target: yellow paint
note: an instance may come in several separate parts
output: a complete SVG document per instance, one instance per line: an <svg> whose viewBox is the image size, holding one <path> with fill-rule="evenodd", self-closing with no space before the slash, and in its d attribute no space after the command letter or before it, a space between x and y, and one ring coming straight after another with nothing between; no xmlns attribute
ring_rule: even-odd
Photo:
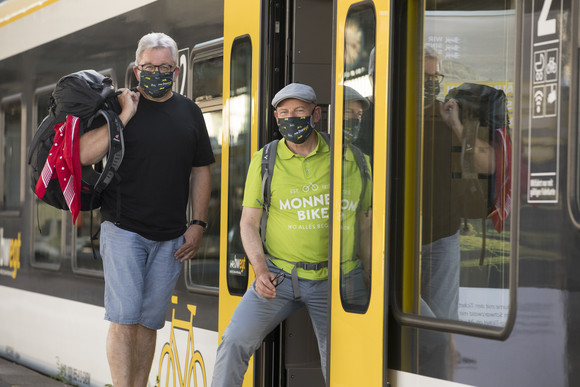
<svg viewBox="0 0 580 387"><path fill-rule="evenodd" d="M9 265L10 268L12 268L12 278L16 278L17 272L21 265L20 259L21 239L21 233L18 233L17 239L11 239L10 242Z"/></svg>
<svg viewBox="0 0 580 387"><path fill-rule="evenodd" d="M224 129L222 135L222 175L221 179L222 187L229 186L228 176L229 172L229 150L230 128L229 124L230 104L230 77L231 51L235 38L250 37L252 52L251 119L251 154L257 150L258 140L258 103L260 46L260 25L261 5L259 0L224 0L224 49L223 82L223 121ZM242 297L229 294L227 283L227 232L221 234L220 245L220 252L219 314L218 335L220 342L222 334L229 323L232 315ZM221 224L222 230L226 230L228 226L228 190L222 190L221 206ZM245 376L243 386L248 387L253 386L253 356L248 365L248 370ZM248 270L249 277L248 284L252 284L254 277L253 270ZM245 267L250 264L244 259Z"/></svg>
<svg viewBox="0 0 580 387"><path fill-rule="evenodd" d="M372 265L371 294L368 310L363 314L345 312L342 306L340 294L340 259L333 259L340 256L340 207L342 175L341 171L342 159L342 152L334 152L332 233L331 310L330 350L329 357L330 361L329 380L331 386L382 386L385 377L384 360L386 334L384 321L387 298L385 264L385 235L387 235L386 213L387 161L388 155L382 150L387 149L387 109L382 107L388 106L389 75L388 58L390 35L390 0L381 1L377 0L374 4L377 23L375 53L375 129L374 136L375 146L373 172ZM342 117L344 49L344 30L349 7L357 1L345 1L336 3L336 39L334 115L335 133L341 133ZM342 135L335 135L334 149L342 149Z"/></svg>
<svg viewBox="0 0 580 387"><path fill-rule="evenodd" d="M170 338L170 341L164 344L161 350L158 373L159 387L177 386L181 387L192 386L198 386L197 381L202 380L203 384L198 387L207 387L207 376L202 353L195 349L194 343L193 320L197 310L197 306L188 304L187 307L190 313L190 320L182 320L175 318L175 307L173 308ZM183 330L188 332L187 348L186 355L178 353L174 330L175 328ZM177 305L178 301L177 296L172 296L172 304ZM183 362L184 366L182 369L181 362ZM200 375L197 373L201 371Z"/></svg>
<svg viewBox="0 0 580 387"><path fill-rule="evenodd" d="M0 4L0 28L35 12L39 10L55 3L60 0L9 0Z"/></svg>

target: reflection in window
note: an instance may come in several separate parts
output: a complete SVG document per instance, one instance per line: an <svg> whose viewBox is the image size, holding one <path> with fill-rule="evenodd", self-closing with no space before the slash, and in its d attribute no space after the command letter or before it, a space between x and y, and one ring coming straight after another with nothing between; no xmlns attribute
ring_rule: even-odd
<svg viewBox="0 0 580 387"><path fill-rule="evenodd" d="M80 211L76 222L73 226L75 249L76 253L73 264L75 270L83 270L103 272L103 265L100 253L100 245L99 232L101 221L100 210ZM67 212L67 215L71 213Z"/></svg>
<svg viewBox="0 0 580 387"><path fill-rule="evenodd" d="M34 195L34 207L33 212L35 217L33 222L34 234L35 232L33 262L41 264L58 264L63 255L62 246L62 223L64 211L55 208L45 203ZM36 120L35 127L37 128L48 113L51 91L47 91L36 94Z"/></svg>
<svg viewBox="0 0 580 387"><path fill-rule="evenodd" d="M188 285L197 285L217 288L219 284L220 230L221 164L222 111L220 105L220 110L204 113L204 118L212 146L212 148L216 162L211 167L211 183L212 187L210 201L208 211L208 227L203 236L202 243L195 259L188 261L187 270L188 275L187 280Z"/></svg>
<svg viewBox="0 0 580 387"><path fill-rule="evenodd" d="M194 62L193 71L193 100L197 103L223 97L222 96L223 74L223 56L220 56Z"/></svg>
<svg viewBox="0 0 580 387"><path fill-rule="evenodd" d="M422 122L417 138L422 145L421 160L421 231L417 272L420 276L415 304L416 313L425 317L476 323L493 327L504 327L509 306L510 240L509 230L510 186L510 159L509 120L514 78L514 37L515 13L513 9L482 9L494 6L479 2L461 3L462 10L441 9L439 1L429 1L424 17L423 59L416 69L417 79L422 79L418 86L417 122ZM420 351L418 369L425 375L452 378L454 353L451 337L443 333L420 331L418 339ZM476 309L478 305L507 312L490 314Z"/></svg>
<svg viewBox="0 0 580 387"><path fill-rule="evenodd" d="M221 204L222 134L223 125L222 120L223 75L223 54L221 50L211 55L194 54L192 70L193 80L192 98L202 109L207 130L216 162L211 167L211 183L212 187L207 219L208 227L204 234L200 248L194 260L190 260L186 265L186 283L189 288L196 287L206 287L217 288L219 284L220 232Z"/></svg>
<svg viewBox="0 0 580 387"><path fill-rule="evenodd" d="M21 126L22 120L21 103L19 99L12 102L7 102L2 105L2 111L4 116L3 129L4 127L3 140L3 179L1 191L2 195L0 202L2 205L1 210L20 211L21 179L21 151L22 131Z"/></svg>
<svg viewBox="0 0 580 387"><path fill-rule="evenodd" d="M507 289L509 274L509 225L510 163L504 150L509 145L509 120L514 77L514 10L486 10L467 12L443 11L427 11L425 15L424 57L422 74L424 80L420 94L424 96L422 174L423 172L422 204L421 295L427 306L420 314L465 321L471 320L469 310L459 308L480 294L490 303L507 307L508 291L490 293L487 289ZM497 319L484 324L502 326L505 320ZM485 34L487 44L481 45L481 36ZM488 298L493 294L498 296L492 300Z"/></svg>
<svg viewBox="0 0 580 387"><path fill-rule="evenodd" d="M62 237L62 219L63 211L49 205L36 197L34 205L35 221L33 226L35 234L33 262L43 264L58 264L63 254L61 245Z"/></svg>
<svg viewBox="0 0 580 387"><path fill-rule="evenodd" d="M341 296L344 308L349 311L363 312L367 309L370 297L371 260L372 180L371 164L373 152L374 103L373 73L368 69L374 69L374 58L372 54L375 44L375 16L372 8L351 8L345 24L345 38L344 73L345 85L343 91L343 146L341 206Z"/></svg>
<svg viewBox="0 0 580 387"><path fill-rule="evenodd" d="M234 40L231 55L229 117L229 151L228 174L229 178L228 229L228 255L227 280L229 292L236 294L242 294L247 287L249 265L241 241L239 223L241 215L244 185L251 154L250 132L251 128L251 87L252 75L251 70L252 56L252 49L250 40L246 38Z"/></svg>

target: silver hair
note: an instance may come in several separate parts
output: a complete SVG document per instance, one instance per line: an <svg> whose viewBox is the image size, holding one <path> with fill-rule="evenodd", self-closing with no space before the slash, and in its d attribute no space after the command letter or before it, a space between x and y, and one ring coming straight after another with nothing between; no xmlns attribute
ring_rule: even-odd
<svg viewBox="0 0 580 387"><path fill-rule="evenodd" d="M144 51L145 51L157 48L166 48L170 49L171 55L173 59L174 65L178 65L178 50L176 42L169 36L163 33L151 33L144 35L140 40L136 52L136 64L140 64L139 63L140 58Z"/></svg>
<svg viewBox="0 0 580 387"><path fill-rule="evenodd" d="M429 58L439 60L439 55L438 53L433 47L429 46L425 46L424 49L424 56L425 58Z"/></svg>

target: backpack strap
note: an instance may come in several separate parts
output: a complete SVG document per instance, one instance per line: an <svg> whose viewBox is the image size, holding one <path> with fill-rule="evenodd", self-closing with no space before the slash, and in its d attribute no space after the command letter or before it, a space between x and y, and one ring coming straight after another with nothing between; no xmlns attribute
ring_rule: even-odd
<svg viewBox="0 0 580 387"><path fill-rule="evenodd" d="M106 109L100 109L88 121L87 127L90 127L94 119L101 115L105 118L109 129L109 150L107 156L107 161L104 166L102 171L94 183L94 191L98 193L102 192L112 180L124 157L124 142L122 129L125 129L119 117L114 111Z"/></svg>
<svg viewBox="0 0 580 387"><path fill-rule="evenodd" d="M328 145L330 145L330 134L327 132L317 132L321 135Z"/></svg>
<svg viewBox="0 0 580 387"><path fill-rule="evenodd" d="M262 183L261 194L261 203L258 199L258 203L262 206L263 210L260 227L260 232L264 250L267 254L266 243L266 228L269 212L271 196L271 182L275 164L278 140L274 140L264 146L262 155L261 170Z"/></svg>
<svg viewBox="0 0 580 387"><path fill-rule="evenodd" d="M91 246L93 253L93 258L97 260L97 255L94 243L100 232L100 228L97 232L93 233L93 202L96 196L101 194L104 189L109 185L113 178L116 178L120 183L121 179L117 171L124 157L124 144L123 131L124 127L117 113L110 109L99 109L88 121L87 127L90 127L94 119L101 115L105 118L109 131L109 149L106 162L101 173L97 174L90 166L86 167L87 173L87 180L92 180L93 189L91 193L90 208L91 213L90 224ZM120 191L118 188L117 193L117 223L120 219L121 201Z"/></svg>
<svg viewBox="0 0 580 387"><path fill-rule="evenodd" d="M367 162L363 153L357 146L351 145L350 147L352 151L360 173L361 175L361 191L359 200L359 204L362 203L363 198L365 194L366 190L367 183L371 180L371 176Z"/></svg>

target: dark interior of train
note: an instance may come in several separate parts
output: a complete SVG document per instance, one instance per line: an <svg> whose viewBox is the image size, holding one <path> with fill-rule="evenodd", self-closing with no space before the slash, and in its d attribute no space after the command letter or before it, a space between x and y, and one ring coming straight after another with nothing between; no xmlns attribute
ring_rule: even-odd
<svg viewBox="0 0 580 387"><path fill-rule="evenodd" d="M328 132L329 118L329 110L332 88L332 25L333 3L328 0L297 0L292 2L282 1L270 2L268 12L269 18L268 23L264 23L266 31L262 32L264 37L265 51L270 53L268 59L262 58L261 68L273 70L261 79L269 84L268 93L261 98L263 116L261 121L268 130L261 130L260 138L261 146L274 139L281 138L277 130L270 102L274 94L288 83L295 82L307 84L313 87L316 93L318 105L322 107L323 117L316 130ZM258 351L255 363L256 375L261 377L264 385L275 385L276 380L285 381L286 386L316 387L324 385L320 364L317 341L306 309L302 308L283 323L266 338L262 347L262 352ZM266 362L275 367L265 367Z"/></svg>

